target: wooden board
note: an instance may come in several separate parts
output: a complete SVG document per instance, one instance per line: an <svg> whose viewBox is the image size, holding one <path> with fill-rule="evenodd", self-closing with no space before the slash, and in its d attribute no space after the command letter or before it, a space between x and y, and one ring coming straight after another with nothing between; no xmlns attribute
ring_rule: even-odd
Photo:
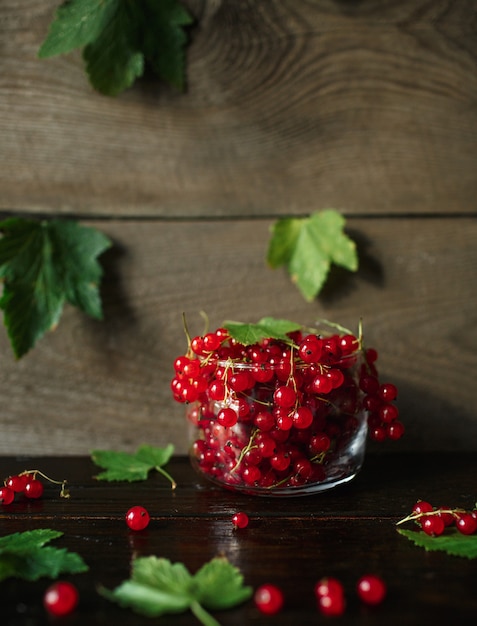
<svg viewBox="0 0 477 626"><path fill-rule="evenodd" d="M352 2L341 0L191 1L187 3L197 20L188 51L188 93L180 94L148 78L114 100L91 90L79 52L43 61L36 56L60 0L7 0L0 6L0 136L0 208L7 210L88 215L246 216L303 213L330 206L352 214L475 212L477 143L477 95L475 2L471 0Z"/></svg>
<svg viewBox="0 0 477 626"><path fill-rule="evenodd" d="M15 363L4 332L1 337L0 387L5 395L0 412L1 431L0 452L84 453L92 447L133 448L147 441L162 445L172 441L179 451L186 451L188 438L182 406L173 403L169 388L174 358L187 350L181 315L185 311L192 336L204 329L200 311L208 312L213 329L227 319L255 322L263 315L274 315L310 324L319 317L334 320L354 330L362 316L367 343L379 350L382 379L395 381L400 390L398 405L408 431L401 443L389 445L389 449L474 449L477 433L475 372L477 368L476 295L471 286L475 283L477 222L471 218L373 219L350 219L350 232L360 246L361 268L357 275L338 276L317 302L307 305L284 271L268 269L264 259L270 221L132 222L99 221L93 224L113 239L116 245L102 257L105 273L103 288L105 321L92 321L76 310L67 307L56 331L45 336L30 353Z"/></svg>

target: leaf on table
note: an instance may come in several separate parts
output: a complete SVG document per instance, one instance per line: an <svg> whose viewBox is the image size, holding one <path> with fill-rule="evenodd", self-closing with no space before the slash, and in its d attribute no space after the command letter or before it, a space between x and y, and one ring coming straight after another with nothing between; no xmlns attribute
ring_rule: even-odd
<svg viewBox="0 0 477 626"><path fill-rule="evenodd" d="M243 577L239 570L223 557L213 558L192 576L182 563L171 563L168 559L149 556L136 558L133 562L131 578L123 582L114 590L101 589L100 593L109 599L138 613L151 617L158 617L165 614L183 612L189 608L204 625L216 625L216 621L206 610L220 610L234 607L250 598L253 592L252 588L243 584Z"/></svg>
<svg viewBox="0 0 477 626"><path fill-rule="evenodd" d="M178 0L143 0L137 3L126 0L68 0L58 8L46 38L39 50L39 57L44 58L67 53L77 48L83 48L83 56L91 84L98 91L106 95L116 95L133 84L134 80L143 74L145 63L149 63L154 71L162 80L182 90L185 86L185 48L188 39L185 28L193 22L192 16Z"/></svg>
<svg viewBox="0 0 477 626"><path fill-rule="evenodd" d="M10 577L15 577L30 581L36 580L42 577L56 578L62 573L81 573L87 571L88 567L79 555L66 549L60 549L45 545L54 539L60 537L63 533L49 529L37 529L29 531L16 533L0 537L0 581Z"/></svg>
<svg viewBox="0 0 477 626"><path fill-rule="evenodd" d="M3 282L3 292L0 302L0 307L4 313L4 320L15 356L19 358L29 351L46 332L56 327L62 314L64 304L68 302L94 318L102 319L102 310L99 287L103 270L96 258L111 245L110 240L96 229L82 226L73 221L63 220L40 221L21 218L10 218L0 222L0 278Z"/></svg>
<svg viewBox="0 0 477 626"><path fill-rule="evenodd" d="M174 452L174 447L171 443L164 447L156 447L148 445L142 445L134 453L130 453L122 451L104 450L97 449L91 452L91 457L94 463L105 470L94 477L99 480L114 481L125 481L130 482L146 480L151 470L155 470L161 473L169 480L174 488L177 485L170 475L164 470L164 466L169 462Z"/></svg>
<svg viewBox="0 0 477 626"><path fill-rule="evenodd" d="M291 277L306 300L311 301L318 295L326 281L332 264L340 266L350 271L356 271L358 267L358 258L355 242L344 233L345 219L340 213L332 209L327 209L313 214L305 218L286 218L278 220L272 227L272 233L267 254L267 262L273 269L285 264Z"/></svg>
<svg viewBox="0 0 477 626"><path fill-rule="evenodd" d="M224 326L232 337L240 343L246 346L251 345L267 338L271 338L284 341L289 340L287 334L298 330L302 327L297 323L286 320L278 319L271 317L264 317L258 323L254 324L229 321L224 322Z"/></svg>
<svg viewBox="0 0 477 626"><path fill-rule="evenodd" d="M465 557L470 559L477 558L477 535L465 535L461 533L456 529L452 529L444 534L436 537L432 537L421 531L414 531L402 529L398 529L399 533L410 540L416 545L423 548L427 551L443 551L450 555Z"/></svg>

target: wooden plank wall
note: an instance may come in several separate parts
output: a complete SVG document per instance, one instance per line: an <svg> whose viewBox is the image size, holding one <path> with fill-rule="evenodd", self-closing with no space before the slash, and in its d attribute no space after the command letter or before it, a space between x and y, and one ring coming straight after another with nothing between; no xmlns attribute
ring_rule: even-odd
<svg viewBox="0 0 477 626"><path fill-rule="evenodd" d="M131 450L141 443L175 444L179 453L187 449L187 435L181 407L174 404L168 391L173 359L186 348L180 315L186 312L192 332L202 331L201 309L208 313L212 327L227 319L254 321L266 314L307 322L324 317L354 328L362 316L368 343L379 349L382 378L395 381L400 388L399 407L408 432L400 444L385 444L384 449L477 450L477 295L476 291L477 247L477 2L469 0L190 0L186 3L197 18L187 53L188 89L184 95L147 78L116 98L101 97L88 84L79 51L49 60L36 59L59 0L2 0L0 11L0 215L68 216L99 229L114 240L114 247L103 256L105 321L94 321L67 307L58 327L18 362L13 357L4 329L0 332L1 360L0 453L83 454L96 446ZM357 275L335 272L324 294L311 304L305 302L284 271L269 269L264 263L270 227L279 216L308 214L330 206L342 211L359 248L361 261Z"/></svg>

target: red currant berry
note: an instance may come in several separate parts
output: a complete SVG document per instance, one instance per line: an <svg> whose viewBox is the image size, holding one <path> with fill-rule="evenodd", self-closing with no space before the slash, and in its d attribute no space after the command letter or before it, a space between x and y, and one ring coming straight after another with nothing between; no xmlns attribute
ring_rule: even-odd
<svg viewBox="0 0 477 626"><path fill-rule="evenodd" d="M43 494L44 488L43 483L39 480L34 478L30 478L32 479L27 480L24 490L24 495L29 498L34 499L39 499Z"/></svg>
<svg viewBox="0 0 477 626"><path fill-rule="evenodd" d="M217 415L217 422L222 426L226 427L226 428L234 426L237 423L238 419L237 413L232 409L227 407L220 409Z"/></svg>
<svg viewBox="0 0 477 626"><path fill-rule="evenodd" d="M319 597L318 602L318 606L322 614L329 616L338 616L344 613L346 607L346 603L345 599L344 594L338 594L336 595L324 595Z"/></svg>
<svg viewBox="0 0 477 626"><path fill-rule="evenodd" d="M232 522L235 528L237 528L242 529L247 527L249 523L249 518L247 514L243 512L236 512L232 517Z"/></svg>
<svg viewBox="0 0 477 626"><path fill-rule="evenodd" d="M11 489L16 493L20 493L24 491L28 478L26 474L18 475L11 476L6 480L5 485Z"/></svg>
<svg viewBox="0 0 477 626"><path fill-rule="evenodd" d="M457 530L461 533L465 535L471 535L475 533L477 529L477 521L471 513L459 513L457 518L456 523Z"/></svg>
<svg viewBox="0 0 477 626"><path fill-rule="evenodd" d="M301 343L299 347L298 353L302 361L309 364L318 362L321 356L322 352L322 343L320 339L315 335L308 335Z"/></svg>
<svg viewBox="0 0 477 626"><path fill-rule="evenodd" d="M373 575L364 575L359 580L357 584L357 592L361 600L365 603L371 605L376 605L382 602L386 594L387 589L385 583L380 577Z"/></svg>
<svg viewBox="0 0 477 626"><path fill-rule="evenodd" d="M312 424L313 420L313 414L311 410L305 406L301 406L296 409L292 414L293 425L299 429L306 429Z"/></svg>
<svg viewBox="0 0 477 626"><path fill-rule="evenodd" d="M451 508L443 506L439 508L439 517L441 517L443 521L445 526L448 527L454 525L455 519L455 518L453 514L449 512Z"/></svg>
<svg viewBox="0 0 477 626"><path fill-rule="evenodd" d="M327 394L331 392L333 388L333 385L331 380L327 375L323 373L318 373L311 384L313 392L319 395L322 394Z"/></svg>
<svg viewBox="0 0 477 626"><path fill-rule="evenodd" d="M429 515L421 518L421 526L423 531L427 534L431 536L440 536L444 532L445 526L443 519L438 515Z"/></svg>
<svg viewBox="0 0 477 626"><path fill-rule="evenodd" d="M341 349L343 355L345 356L349 355L358 350L359 346L359 342L357 338L353 335L349 334L345 334L340 337L339 341L339 345Z"/></svg>
<svg viewBox="0 0 477 626"><path fill-rule="evenodd" d="M386 429L387 435L391 440L397 440L401 438L404 434L405 430L403 423L398 420L396 420L390 424L388 424Z"/></svg>
<svg viewBox="0 0 477 626"><path fill-rule="evenodd" d="M77 589L72 583L65 581L57 581L46 590L43 601L44 607L51 615L60 617L67 615L73 612L78 604L79 596Z"/></svg>
<svg viewBox="0 0 477 626"><path fill-rule="evenodd" d="M378 393L381 399L386 402L391 402L397 398L397 388L394 384L390 383L385 383L380 386Z"/></svg>
<svg viewBox="0 0 477 626"><path fill-rule="evenodd" d="M432 512L434 509L433 507L429 502L420 500L415 503L415 504L412 509L412 513L419 515Z"/></svg>
<svg viewBox="0 0 477 626"><path fill-rule="evenodd" d="M15 495L14 491L9 487L7 486L2 486L4 487L0 487L0 505L7 505L12 503L14 499Z"/></svg>
<svg viewBox="0 0 477 626"><path fill-rule="evenodd" d="M397 419L399 415L398 409L396 405L388 403L384 403L379 409L379 416L383 423L389 423Z"/></svg>
<svg viewBox="0 0 477 626"><path fill-rule="evenodd" d="M314 589L315 595L318 599L324 596L333 596L344 595L344 589L342 583L338 579L331 577L327 577L319 580Z"/></svg>
<svg viewBox="0 0 477 626"><path fill-rule="evenodd" d="M254 602L259 611L267 615L272 615L277 613L282 609L284 602L283 592L277 586L270 584L264 584L257 589L254 595Z"/></svg>
<svg viewBox="0 0 477 626"><path fill-rule="evenodd" d="M279 386L274 393L274 402L278 407L287 408L291 407L295 404L296 400L296 392L292 387L288 386Z"/></svg>
<svg viewBox="0 0 477 626"><path fill-rule="evenodd" d="M134 506L129 509L125 517L126 523L131 530L138 531L144 530L149 524L150 520L150 516L148 512L144 507L140 506Z"/></svg>

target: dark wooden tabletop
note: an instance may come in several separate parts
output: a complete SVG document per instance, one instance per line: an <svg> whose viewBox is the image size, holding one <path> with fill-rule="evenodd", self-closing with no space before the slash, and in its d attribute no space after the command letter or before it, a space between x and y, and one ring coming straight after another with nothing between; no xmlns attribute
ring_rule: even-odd
<svg viewBox="0 0 477 626"><path fill-rule="evenodd" d="M473 454L369 454L361 473L350 483L320 495L294 498L264 498L234 494L204 482L195 474L186 458L174 457L167 467L179 486L173 491L165 478L154 472L146 481L134 483L106 483L93 478L100 470L88 457L1 457L0 470L2 477L27 469L37 469L54 478L69 480L71 499L59 498L57 486L46 487L43 497L37 501L17 498L14 503L0 508L0 536L37 528L51 528L65 533L54 544L79 553L90 567L87 573L61 576L77 585L81 601L76 612L58 623L115 626L161 624L176 626L199 623L190 612L151 620L115 605L98 594L97 585L113 588L129 577L131 556L155 555L182 562L193 573L214 556L225 555L243 574L245 583L255 588L264 583L272 583L282 588L286 602L281 612L273 616L260 615L252 599L235 608L212 613L221 625L272 624L277 625L320 624L330 620L336 624L397 625L456 623L456 617L474 624L477 617L477 561L419 548L397 532L395 523L407 514L417 499L426 499L438 506L473 507L476 500L477 455ZM0 583L1 623L5 626L37 626L52 623L42 607L42 596L51 579L27 582L10 578ZM324 576L336 576L343 582L348 604L342 617L325 617L318 612L313 590L315 583ZM381 575L389 590L382 605L366 608L358 599L354 588L359 577L367 572ZM123 520L127 510L137 503L147 508L151 515L150 526L143 532L130 531ZM235 530L230 517L240 509L251 517L248 528Z"/></svg>

